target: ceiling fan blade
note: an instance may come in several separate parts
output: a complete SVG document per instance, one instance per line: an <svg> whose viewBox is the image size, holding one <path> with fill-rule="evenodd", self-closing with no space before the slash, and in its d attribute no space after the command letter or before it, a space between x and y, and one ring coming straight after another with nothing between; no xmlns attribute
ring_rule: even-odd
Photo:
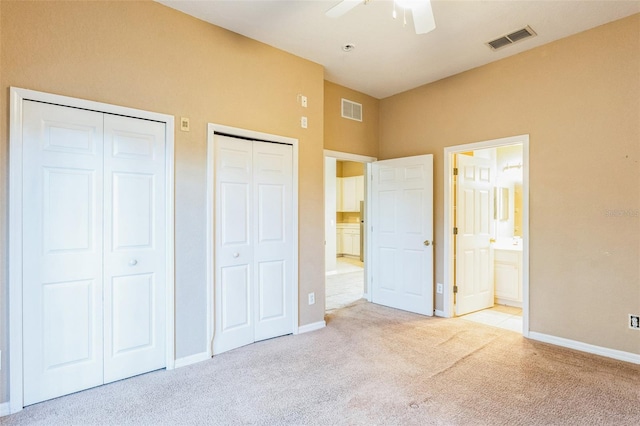
<svg viewBox="0 0 640 426"><path fill-rule="evenodd" d="M334 6L326 12L326 16L333 18L339 17L345 14L360 4L364 2L364 0L344 0Z"/></svg>
<svg viewBox="0 0 640 426"><path fill-rule="evenodd" d="M412 11L413 18L415 30L416 34L425 34L435 29L436 27L435 21L432 10L431 1L422 1L418 3L417 2L411 7Z"/></svg>

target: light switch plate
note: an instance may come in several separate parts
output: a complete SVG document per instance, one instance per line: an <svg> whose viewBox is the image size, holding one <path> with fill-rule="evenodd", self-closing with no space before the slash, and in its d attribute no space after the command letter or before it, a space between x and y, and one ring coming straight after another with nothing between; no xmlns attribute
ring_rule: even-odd
<svg viewBox="0 0 640 426"><path fill-rule="evenodd" d="M189 118L183 117L181 117L180 120L180 127L181 131L185 131L186 132L190 131L190 129Z"/></svg>

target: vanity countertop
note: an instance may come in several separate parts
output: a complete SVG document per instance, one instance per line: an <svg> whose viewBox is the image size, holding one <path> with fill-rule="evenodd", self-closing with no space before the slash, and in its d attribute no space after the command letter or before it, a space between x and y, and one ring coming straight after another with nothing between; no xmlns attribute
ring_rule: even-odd
<svg viewBox="0 0 640 426"><path fill-rule="evenodd" d="M492 244L493 249L496 250L522 251L522 239L517 239L517 244L514 244L514 240L509 238L510 239L499 240Z"/></svg>
<svg viewBox="0 0 640 426"><path fill-rule="evenodd" d="M354 228L359 229L360 225L360 223L356 223L348 222L350 223L344 222L339 222L335 224L339 228Z"/></svg>

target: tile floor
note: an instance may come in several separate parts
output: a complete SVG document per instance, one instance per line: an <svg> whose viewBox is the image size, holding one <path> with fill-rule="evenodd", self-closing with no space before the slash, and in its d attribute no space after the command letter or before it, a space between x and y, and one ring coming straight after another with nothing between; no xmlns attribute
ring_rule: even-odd
<svg viewBox="0 0 640 426"><path fill-rule="evenodd" d="M345 257L337 257L337 273L335 274L326 276L326 294L325 309L328 311L346 306L362 298L364 291L364 270L363 263L356 259Z"/></svg>
<svg viewBox="0 0 640 426"><path fill-rule="evenodd" d="M475 312L459 317L461 319L474 322L492 326L520 333L522 333L522 329L523 325L522 320L522 309L519 308L501 305L496 305L492 308Z"/></svg>

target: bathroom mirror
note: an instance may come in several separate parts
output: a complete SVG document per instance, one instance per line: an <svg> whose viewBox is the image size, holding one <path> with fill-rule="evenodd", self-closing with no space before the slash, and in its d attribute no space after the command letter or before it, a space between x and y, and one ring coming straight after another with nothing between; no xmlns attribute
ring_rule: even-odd
<svg viewBox="0 0 640 426"><path fill-rule="evenodd" d="M498 219L503 221L509 219L509 188L502 187L498 189L499 198L498 203L499 207L498 212L499 210L499 215Z"/></svg>

